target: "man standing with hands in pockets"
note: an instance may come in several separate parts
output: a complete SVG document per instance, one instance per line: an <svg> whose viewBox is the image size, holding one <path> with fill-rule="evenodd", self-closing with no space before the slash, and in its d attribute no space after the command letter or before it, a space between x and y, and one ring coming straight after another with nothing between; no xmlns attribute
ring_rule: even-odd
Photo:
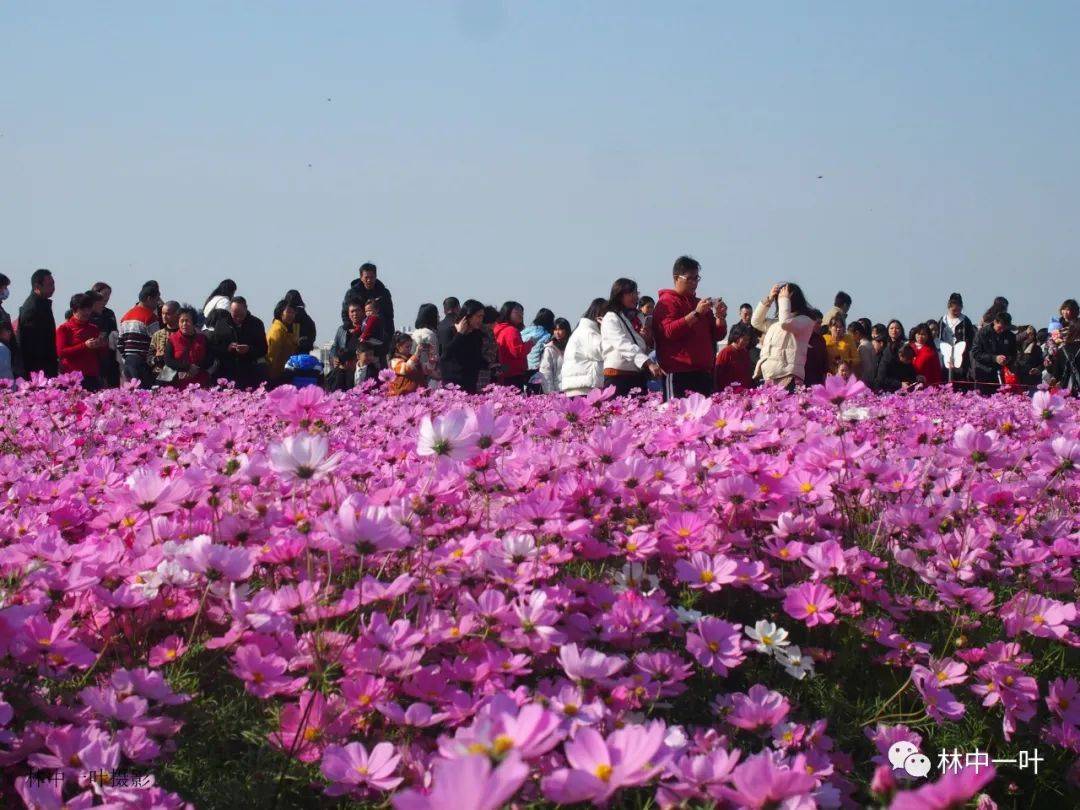
<svg viewBox="0 0 1080 810"><path fill-rule="evenodd" d="M675 262L673 267L674 289L661 289L652 319L658 364L668 373L665 383L665 400L683 396L692 391L708 396L713 392L716 344L726 336L727 327L726 320L727 306L722 299L698 298L696 293L701 277L700 263L689 256L681 256Z"/></svg>

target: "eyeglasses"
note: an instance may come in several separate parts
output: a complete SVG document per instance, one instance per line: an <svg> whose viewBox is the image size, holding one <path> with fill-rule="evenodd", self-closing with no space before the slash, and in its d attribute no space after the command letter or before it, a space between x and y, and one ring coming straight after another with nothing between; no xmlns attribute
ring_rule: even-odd
<svg viewBox="0 0 1080 810"><path fill-rule="evenodd" d="M701 274L693 275L686 275L684 274L680 276L688 281L694 282L698 282L701 278Z"/></svg>

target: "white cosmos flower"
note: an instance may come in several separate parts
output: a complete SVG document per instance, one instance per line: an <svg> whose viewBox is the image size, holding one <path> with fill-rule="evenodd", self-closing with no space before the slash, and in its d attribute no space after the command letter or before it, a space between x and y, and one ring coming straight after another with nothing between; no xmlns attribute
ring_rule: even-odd
<svg viewBox="0 0 1080 810"><path fill-rule="evenodd" d="M270 445L269 452L272 468L280 474L302 480L318 479L333 471L339 463L339 454L329 455L329 445L325 436L302 433L287 436L280 442Z"/></svg>
<svg viewBox="0 0 1080 810"><path fill-rule="evenodd" d="M755 642L755 650L761 653L771 654L778 653L779 649L788 646L788 632L772 623L764 620L760 620L755 623L754 627L745 629L746 635Z"/></svg>
<svg viewBox="0 0 1080 810"><path fill-rule="evenodd" d="M425 416L420 426L417 450L419 456L444 456L457 460L467 459L476 448L476 436L469 430L470 414L467 410L456 409L433 419L429 416Z"/></svg>
<svg viewBox="0 0 1080 810"><path fill-rule="evenodd" d="M537 551L535 540L530 535L524 534L505 535L502 540L503 553L507 561L511 563L517 563L522 562L534 556Z"/></svg>
<svg viewBox="0 0 1080 810"><path fill-rule="evenodd" d="M695 624L704 617L703 613L699 611L676 606L674 609L677 617L680 622L689 625Z"/></svg>
<svg viewBox="0 0 1080 810"><path fill-rule="evenodd" d="M778 649L776 653L777 660L782 664L787 673L798 680L803 680L807 675L814 676L814 666L811 658L803 654L798 646L792 645L786 648Z"/></svg>
<svg viewBox="0 0 1080 810"><path fill-rule="evenodd" d="M639 590L645 595L650 594L656 590L659 585L659 580L657 576L645 573L644 565L640 563L628 563L618 572L614 576L614 591L621 592L632 589Z"/></svg>

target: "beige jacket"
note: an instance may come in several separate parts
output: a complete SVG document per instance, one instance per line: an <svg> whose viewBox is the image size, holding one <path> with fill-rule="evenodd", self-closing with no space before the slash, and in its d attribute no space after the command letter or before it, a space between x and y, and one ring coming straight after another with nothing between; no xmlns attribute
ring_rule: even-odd
<svg viewBox="0 0 1080 810"><path fill-rule="evenodd" d="M793 377L801 382L804 378L807 349L810 337L817 325L814 320L804 315L792 315L790 309L790 299L781 296L777 301L778 316L777 320L767 320L770 305L768 301L760 301L755 308L751 321L752 326L763 333L760 358L754 376L767 380L782 380Z"/></svg>

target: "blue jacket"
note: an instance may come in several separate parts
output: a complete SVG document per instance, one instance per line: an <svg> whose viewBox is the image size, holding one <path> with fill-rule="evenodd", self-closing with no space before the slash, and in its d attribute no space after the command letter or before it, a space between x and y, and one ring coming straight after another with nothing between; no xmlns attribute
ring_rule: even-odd
<svg viewBox="0 0 1080 810"><path fill-rule="evenodd" d="M547 344L552 338L552 334L546 331L542 326L532 325L522 330L521 335L522 341L527 343L531 340L536 340L528 355L527 359L528 369L533 370L538 370L540 365L544 349Z"/></svg>

